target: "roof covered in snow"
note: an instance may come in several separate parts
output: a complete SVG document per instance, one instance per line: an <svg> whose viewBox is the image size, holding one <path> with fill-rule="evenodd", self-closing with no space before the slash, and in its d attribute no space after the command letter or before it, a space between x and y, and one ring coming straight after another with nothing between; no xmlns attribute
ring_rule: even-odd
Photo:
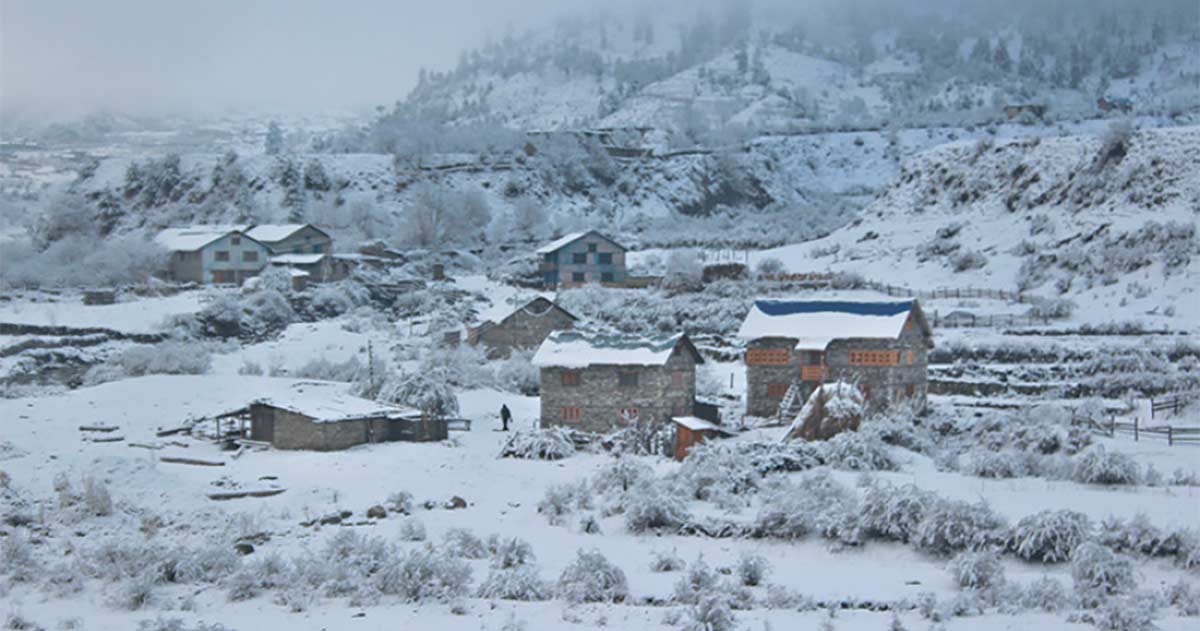
<svg viewBox="0 0 1200 631"><path fill-rule="evenodd" d="M693 416L682 416L678 417L672 417L672 421L692 431L716 431L724 433L729 433L723 427L709 421Z"/></svg>
<svg viewBox="0 0 1200 631"><path fill-rule="evenodd" d="M796 349L822 350L835 338L897 338L913 310L918 308L914 300L894 302L862 301L770 300L760 300L755 302L738 331L738 336L744 339L755 339L773 337L798 339Z"/></svg>
<svg viewBox="0 0 1200 631"><path fill-rule="evenodd" d="M272 256L270 260L272 264L287 265L309 265L318 263L327 255L319 253L314 254L284 254Z"/></svg>
<svg viewBox="0 0 1200 631"><path fill-rule="evenodd" d="M242 225L197 225L179 228L168 228L161 231L154 238L155 242L169 251L186 252L198 250L219 239L233 232L244 232L246 227Z"/></svg>
<svg viewBox="0 0 1200 631"><path fill-rule="evenodd" d="M532 364L541 367L582 368L595 365L664 366L678 345L683 344L695 357L698 364L704 362L685 334L681 333L668 336L648 337L607 334L575 330L552 332L540 346L532 359Z"/></svg>
<svg viewBox="0 0 1200 631"><path fill-rule="evenodd" d="M328 423L370 418L406 419L419 418L421 414L418 410L390 405L351 395L345 392L345 384L314 382L301 382L293 385L285 392L257 399L250 403L268 405L312 418L315 422Z"/></svg>
<svg viewBox="0 0 1200 631"><path fill-rule="evenodd" d="M536 250L536 254L546 254L555 252L568 245L588 235L593 235L601 238L624 250L624 247L610 238L594 230L578 232L568 234L547 244Z"/></svg>
<svg viewBox="0 0 1200 631"><path fill-rule="evenodd" d="M289 237L300 230L308 226L308 224L263 224L256 225L246 231L247 235L257 240L264 242L275 242L283 240Z"/></svg>

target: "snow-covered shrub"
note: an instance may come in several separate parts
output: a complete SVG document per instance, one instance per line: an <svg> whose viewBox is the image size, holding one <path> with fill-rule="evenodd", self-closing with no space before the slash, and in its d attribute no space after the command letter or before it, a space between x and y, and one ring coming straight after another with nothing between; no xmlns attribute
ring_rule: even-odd
<svg viewBox="0 0 1200 631"><path fill-rule="evenodd" d="M64 509L75 509L84 515L97 517L111 515L113 508L113 503L106 485L101 481L91 476L85 477L82 482L82 489L77 490L68 477L60 473L54 480L54 488L58 494L59 506Z"/></svg>
<svg viewBox="0 0 1200 631"><path fill-rule="evenodd" d="M837 468L859 471L887 471L896 470L898 466L892 457L888 447L876 437L859 432L843 432L822 443L818 443L821 456L827 465Z"/></svg>
<svg viewBox="0 0 1200 631"><path fill-rule="evenodd" d="M459 413L459 404L455 389L443 370L420 370L412 372L399 374L386 380L381 388L377 398L385 402L414 408L434 417L456 417Z"/></svg>
<svg viewBox="0 0 1200 631"><path fill-rule="evenodd" d="M605 436L604 443L611 453L622 455L668 455L672 454L675 438L674 424L666 424L648 419L636 419L634 422Z"/></svg>
<svg viewBox="0 0 1200 631"><path fill-rule="evenodd" d="M592 478L592 486L598 494L623 494L631 490L640 483L653 479L653 471L649 465L635 458L626 456L618 456L600 468Z"/></svg>
<svg viewBox="0 0 1200 631"><path fill-rule="evenodd" d="M541 601L549 598L549 588L539 577L535 567L527 565L522 565L512 569L492 569L480 586L476 596L483 598L520 601Z"/></svg>
<svg viewBox="0 0 1200 631"><path fill-rule="evenodd" d="M1132 597L1125 598L1111 598L1106 600L1101 604L1093 615L1094 626L1101 631L1152 631L1158 628L1154 623L1156 614L1155 605L1152 598Z"/></svg>
<svg viewBox="0 0 1200 631"><path fill-rule="evenodd" d="M988 449L976 448L963 455L960 459L960 468L963 473L980 477L1000 479L1020 477L1029 474L1029 459L1025 453L1010 449L999 451L993 451Z"/></svg>
<svg viewBox="0 0 1200 631"><path fill-rule="evenodd" d="M570 430L560 427L553 427L544 429L516 431L502 449L501 456L515 458L549 460L559 460L573 455L576 451Z"/></svg>
<svg viewBox="0 0 1200 631"><path fill-rule="evenodd" d="M1186 580L1181 579L1175 583L1165 588L1163 594L1166 604L1176 607L1182 616L1196 617L1200 615L1200 591L1195 590Z"/></svg>
<svg viewBox="0 0 1200 631"><path fill-rule="evenodd" d="M7 575L13 582L27 582L35 580L39 575L40 564L37 559L26 535L20 530L15 530L10 534L0 540L0 575Z"/></svg>
<svg viewBox="0 0 1200 631"><path fill-rule="evenodd" d="M404 541L424 541L426 538L426 530L422 521L414 517L407 517L401 521L398 534L399 538Z"/></svg>
<svg viewBox="0 0 1200 631"><path fill-rule="evenodd" d="M1082 483L1113 485L1136 485L1139 478L1138 466L1132 457L1120 452L1109 452L1100 444L1095 444L1073 457L1071 477L1074 481Z"/></svg>
<svg viewBox="0 0 1200 631"><path fill-rule="evenodd" d="M1034 609L1050 612L1058 611L1069 606L1069 594L1061 582L1056 579L1045 576L1036 580L1022 589L1020 593L1019 603L1023 608Z"/></svg>
<svg viewBox="0 0 1200 631"><path fill-rule="evenodd" d="M530 396L537 395L540 385L540 369L531 363L532 351L515 350L509 357L496 362L495 381L497 387L505 391Z"/></svg>
<svg viewBox="0 0 1200 631"><path fill-rule="evenodd" d="M538 512L544 514L551 525L560 525L563 521L563 516L569 514L576 508L584 508L587 504L590 492L585 482L557 484L548 486L537 506Z"/></svg>
<svg viewBox="0 0 1200 631"><path fill-rule="evenodd" d="M370 295L363 286L352 282L344 281L336 283L325 283L310 288L309 292L311 296L310 306L317 315L324 318L332 318L346 313L357 307L370 303Z"/></svg>
<svg viewBox="0 0 1200 631"><path fill-rule="evenodd" d="M773 257L763 257L755 266L755 278L759 280L771 279L786 272L786 267L780 259ZM821 255L814 251L813 258L820 258Z"/></svg>
<svg viewBox="0 0 1200 631"><path fill-rule="evenodd" d="M867 487L860 504L860 513L862 526L868 535L884 539L907 542L913 537L927 510L937 499L935 495L910 483L897 487L885 482L876 482Z"/></svg>
<svg viewBox="0 0 1200 631"><path fill-rule="evenodd" d="M332 381L353 382L366 377L362 374L368 369L355 355L342 362L333 362L323 357L313 358L297 369L289 372L288 376L293 378Z"/></svg>
<svg viewBox="0 0 1200 631"><path fill-rule="evenodd" d="M1117 552L1130 552L1152 556L1176 556L1185 549L1193 535L1186 531L1164 532L1152 524L1145 514L1140 513L1127 522L1115 517L1109 517L1102 521L1099 531L1099 542Z"/></svg>
<svg viewBox="0 0 1200 631"><path fill-rule="evenodd" d="M962 272L985 267L988 262L988 258L982 253L971 250L964 250L953 253L950 257L950 265L954 272Z"/></svg>
<svg viewBox="0 0 1200 631"><path fill-rule="evenodd" d="M398 491L389 496L387 502L390 510L403 514L411 514L413 510L413 495L406 491Z"/></svg>
<svg viewBox="0 0 1200 631"><path fill-rule="evenodd" d="M1024 517L1012 528L1007 547L1022 559L1053 563L1067 560L1071 552L1080 544L1091 537L1092 531L1091 522L1085 514L1067 510L1046 510Z"/></svg>
<svg viewBox="0 0 1200 631"><path fill-rule="evenodd" d="M244 565L229 577L227 585L228 591L228 598L232 601L246 600L255 597L263 591L280 588L288 584L289 568L286 562L276 554L270 554L262 558Z"/></svg>
<svg viewBox="0 0 1200 631"><path fill-rule="evenodd" d="M1092 606L1107 599L1109 595L1127 592L1133 589L1135 584L1132 564L1128 558L1115 553L1096 542L1089 541L1081 544L1071 554L1071 569L1076 591L1084 601L1085 605Z"/></svg>
<svg viewBox="0 0 1200 631"><path fill-rule="evenodd" d="M1007 526L1004 519L996 513L983 501L973 504L964 501L940 499L927 509L912 541L916 548L946 557L963 550L976 550L1003 542Z"/></svg>
<svg viewBox="0 0 1200 631"><path fill-rule="evenodd" d="M557 586L558 595L569 602L577 603L586 602L623 602L628 595L627 579L623 571L611 563L599 552L594 550L588 551L579 550L576 559L565 568L559 579Z"/></svg>
<svg viewBox="0 0 1200 631"><path fill-rule="evenodd" d="M168 582L191 583L217 583L237 570L242 562L233 547L221 544L208 544L195 547L176 548L169 551L163 565ZM263 573L275 572L280 573L284 571L282 561L272 555L261 558L256 566Z"/></svg>
<svg viewBox="0 0 1200 631"><path fill-rule="evenodd" d="M664 273L661 283L662 287L674 290L685 291L698 289L702 285L704 269L698 254L695 250L685 249L674 249L667 256Z"/></svg>
<svg viewBox="0 0 1200 631"><path fill-rule="evenodd" d="M766 558L760 555L743 553L739 558L735 568L738 577L742 585L751 587L760 585L770 572L770 565Z"/></svg>
<svg viewBox="0 0 1200 631"><path fill-rule="evenodd" d="M602 534L602 530L601 525L597 517L591 513L585 513L580 518L578 527L578 531L583 534Z"/></svg>
<svg viewBox="0 0 1200 631"><path fill-rule="evenodd" d="M115 607L132 611L141 609L149 605L155 600L157 587L161 577L152 571L147 571L126 579L121 582L115 592L110 595L109 603Z"/></svg>
<svg viewBox="0 0 1200 631"><path fill-rule="evenodd" d="M786 539L799 539L811 532L815 532L826 538L845 544L855 545L861 542L862 527L858 517L859 513L854 494L850 490L836 482L827 472L823 471L806 477L798 484L794 485L786 483L774 484L763 498L762 505L753 523L753 530L756 536Z"/></svg>
<svg viewBox="0 0 1200 631"><path fill-rule="evenodd" d="M459 558L476 559L487 558L488 552L482 540L471 531L463 528L450 528L444 535L442 548L445 553Z"/></svg>
<svg viewBox="0 0 1200 631"><path fill-rule="evenodd" d="M707 565L702 556L698 556L696 560L690 563L683 575L679 578L674 587L673 598L676 602L694 604L703 596L714 592L719 584L720 578L718 574Z"/></svg>
<svg viewBox="0 0 1200 631"><path fill-rule="evenodd" d="M631 532L638 533L653 529L676 530L691 518L686 503L678 491L661 481L646 480L638 484L631 492L626 494L623 503L626 528Z"/></svg>
<svg viewBox="0 0 1200 631"><path fill-rule="evenodd" d="M652 559L650 565L651 572L671 572L679 570L685 567L686 565L682 558L677 555L674 549L670 551L656 550L652 552Z"/></svg>
<svg viewBox="0 0 1200 631"><path fill-rule="evenodd" d="M443 601L466 594L470 583L472 569L465 562L436 552L428 547L389 556L381 562L378 571L373 574L373 585L381 594L398 596L406 602L417 603L433 599Z"/></svg>
<svg viewBox="0 0 1200 631"><path fill-rule="evenodd" d="M688 610L686 623L683 627L684 631L732 631L738 627L730 603L730 598L727 594L714 593L706 594Z"/></svg>
<svg viewBox="0 0 1200 631"><path fill-rule="evenodd" d="M757 487L761 477L743 451L724 443L714 442L706 442L693 447L677 473L678 478L694 499L706 500L718 492L740 494Z"/></svg>
<svg viewBox="0 0 1200 631"><path fill-rule="evenodd" d="M960 553L951 561L950 570L959 586L964 588L975 589L984 589L1000 585L1004 580L1004 572L998 555L989 549L980 551L965 551Z"/></svg>
<svg viewBox="0 0 1200 631"><path fill-rule="evenodd" d="M487 539L487 551L490 557L490 566L497 569L508 569L532 563L535 557L531 545L526 541L516 537L502 538L494 534Z"/></svg>
<svg viewBox="0 0 1200 631"><path fill-rule="evenodd" d="M141 345L129 348L118 357L117 362L129 376L138 376L152 374L202 374L208 372L211 365L211 357L207 348L201 344L182 342L164 342L156 345Z"/></svg>

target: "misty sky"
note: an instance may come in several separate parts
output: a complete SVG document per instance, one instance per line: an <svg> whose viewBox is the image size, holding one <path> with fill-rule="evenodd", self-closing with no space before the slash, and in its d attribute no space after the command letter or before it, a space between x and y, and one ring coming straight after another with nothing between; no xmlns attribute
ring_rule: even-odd
<svg viewBox="0 0 1200 631"><path fill-rule="evenodd" d="M518 31L541 25L581 2L574 0L350 0L345 2L310 0L0 0L0 115L42 119L75 116L98 108L135 113L205 113L229 111L304 113L360 111L403 98L414 84L419 68L450 69L455 65L460 50L480 45L489 33L498 37L510 26Z"/></svg>

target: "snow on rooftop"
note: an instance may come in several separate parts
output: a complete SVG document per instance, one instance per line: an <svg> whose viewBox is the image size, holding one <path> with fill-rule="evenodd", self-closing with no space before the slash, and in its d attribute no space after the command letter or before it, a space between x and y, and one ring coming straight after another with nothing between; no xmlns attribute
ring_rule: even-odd
<svg viewBox="0 0 1200 631"><path fill-rule="evenodd" d="M256 240L264 242L275 242L283 240L289 237L296 232L304 228L308 224L261 224L253 227L246 231L247 235Z"/></svg>
<svg viewBox="0 0 1200 631"><path fill-rule="evenodd" d="M532 359L532 364L539 367L583 368L592 365L619 365L660 366L666 363L683 334L650 338L631 336L602 334L573 330L552 332L540 346Z"/></svg>
<svg viewBox="0 0 1200 631"><path fill-rule="evenodd" d="M566 235L539 248L536 253L541 254L545 254L554 252L571 243L581 238L587 234L586 232L574 232Z"/></svg>
<svg viewBox="0 0 1200 631"><path fill-rule="evenodd" d="M306 416L323 423L336 422L364 418L382 417L392 419L411 418L420 417L420 411L385 404L359 397L346 393L344 384L313 382L301 382L294 384L284 392L256 399L252 403L266 404Z"/></svg>
<svg viewBox="0 0 1200 631"><path fill-rule="evenodd" d="M726 432L721 426L706 420L693 416L682 416L680 417L672 417L672 421L692 431L717 431Z"/></svg>
<svg viewBox="0 0 1200 631"><path fill-rule="evenodd" d="M306 265L319 263L326 255L319 253L314 254L284 254L272 256L270 260L272 264L289 265Z"/></svg>
<svg viewBox="0 0 1200 631"><path fill-rule="evenodd" d="M245 232L245 226L241 225L198 225L181 228L168 228L161 231L155 236L155 242L170 251L195 251L232 232Z"/></svg>
<svg viewBox="0 0 1200 631"><path fill-rule="evenodd" d="M889 302L871 301L798 301L760 300L755 302L738 331L738 336L747 340L768 337L794 338L798 340L796 348L804 350L823 350L831 340L842 338L895 338L900 335L913 307L914 301Z"/></svg>

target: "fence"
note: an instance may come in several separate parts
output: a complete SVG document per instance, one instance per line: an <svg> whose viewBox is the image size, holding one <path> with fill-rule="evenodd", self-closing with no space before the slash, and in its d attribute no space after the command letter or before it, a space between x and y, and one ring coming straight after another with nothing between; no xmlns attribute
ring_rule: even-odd
<svg viewBox="0 0 1200 631"><path fill-rule="evenodd" d="M1200 444L1200 428L1164 426L1143 427L1136 417L1132 423L1124 422L1117 422L1113 416L1107 422L1098 421L1087 417L1077 416L1072 418L1072 424L1084 426L1093 431L1113 438L1118 432L1133 436L1135 443L1143 436L1154 438L1166 438L1169 447L1178 444Z"/></svg>
<svg viewBox="0 0 1200 631"><path fill-rule="evenodd" d="M1150 398L1151 419L1154 419L1159 412L1170 411L1176 415L1189 402L1197 398L1198 393L1192 392L1188 393L1179 393L1157 398Z"/></svg>
<svg viewBox="0 0 1200 631"><path fill-rule="evenodd" d="M866 281L865 286L891 296L911 297L931 299L946 298L981 298L1012 301L1024 304L1032 304L1039 301L1039 297L1019 292L1015 292L991 288L966 287L962 288L938 288L931 290L919 290L871 281Z"/></svg>
<svg viewBox="0 0 1200 631"><path fill-rule="evenodd" d="M964 313L952 313L942 317L935 309L928 319L931 326L935 328L961 328L1023 326L1049 325L1052 319L1048 316L1043 315L1013 314L987 315L978 316L974 314Z"/></svg>

